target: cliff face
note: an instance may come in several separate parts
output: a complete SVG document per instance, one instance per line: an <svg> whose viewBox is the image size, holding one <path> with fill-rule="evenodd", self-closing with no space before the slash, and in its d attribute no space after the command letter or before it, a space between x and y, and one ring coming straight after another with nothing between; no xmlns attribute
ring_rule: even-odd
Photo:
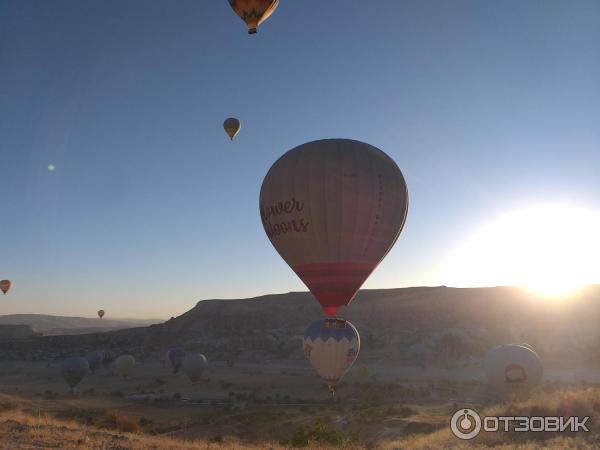
<svg viewBox="0 0 600 450"><path fill-rule="evenodd" d="M0 325L0 340L12 340L17 339L28 338L36 336L41 336L41 333L36 332L31 325Z"/></svg>
<svg viewBox="0 0 600 450"><path fill-rule="evenodd" d="M543 359L564 364L600 365L600 352L596 344L600 338L600 302L596 301L600 293L600 287L591 287L561 302L555 302L540 298L516 288L459 289L442 287L361 291L351 305L341 310L340 315L355 324L361 336L361 362L434 364L455 364L481 357L489 348L500 343L527 342L534 346ZM304 330L312 321L322 317L320 305L306 292L262 296L250 299L201 301L188 312L164 323L147 327L77 336L57 336L35 337L0 342L0 359L35 359L52 360L97 349L111 349L117 352L130 352L140 359L160 359L169 346L181 345L190 351L204 352L211 360L228 359L258 363L302 361L301 338Z"/></svg>

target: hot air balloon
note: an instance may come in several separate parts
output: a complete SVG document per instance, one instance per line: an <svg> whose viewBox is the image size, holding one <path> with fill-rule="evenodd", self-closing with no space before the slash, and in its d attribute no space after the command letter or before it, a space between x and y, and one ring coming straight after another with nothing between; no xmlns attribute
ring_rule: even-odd
<svg viewBox="0 0 600 450"><path fill-rule="evenodd" d="M127 377L130 371L135 365L135 358L131 355L125 354L127 355L122 355L117 358L115 364L118 374L125 378Z"/></svg>
<svg viewBox="0 0 600 450"><path fill-rule="evenodd" d="M102 319L105 314L105 311L103 310L99 310L97 313L100 318Z"/></svg>
<svg viewBox="0 0 600 450"><path fill-rule="evenodd" d="M167 351L165 359L170 363L173 369L173 373L176 374L180 369L185 356L186 356L186 352L180 347L175 347L177 348L172 348Z"/></svg>
<svg viewBox="0 0 600 450"><path fill-rule="evenodd" d="M64 360L61 369L61 374L65 380L72 390L77 386L89 371L89 366L88 362L85 358L79 357L69 357Z"/></svg>
<svg viewBox="0 0 600 450"><path fill-rule="evenodd" d="M102 364L103 359L104 355L103 352L99 351L92 351L86 355L86 359L88 362L91 372L95 372Z"/></svg>
<svg viewBox="0 0 600 450"><path fill-rule="evenodd" d="M255 34L259 25L271 16L271 15L278 6L279 0L229 0L229 4L234 11L247 25L249 34Z"/></svg>
<svg viewBox="0 0 600 450"><path fill-rule="evenodd" d="M233 140L234 138L238 133L241 127L241 125L238 119L234 118L227 118L224 122L223 126L230 139Z"/></svg>
<svg viewBox="0 0 600 450"><path fill-rule="evenodd" d="M193 383L200 381L202 372L206 369L207 365L207 359L204 355L197 353L186 353L182 363L182 369L184 372Z"/></svg>
<svg viewBox="0 0 600 450"><path fill-rule="evenodd" d="M357 330L350 322L340 319L327 318L318 320L309 325L304 334L303 347L305 356L316 371L325 381L333 395L337 383L353 364L357 357L360 349L360 338Z"/></svg>
<svg viewBox="0 0 600 450"><path fill-rule="evenodd" d="M10 280L1 280L0 283L0 291L1 289L4 295L10 290L12 283Z"/></svg>
<svg viewBox="0 0 600 450"><path fill-rule="evenodd" d="M110 351L104 351L103 353L102 364L104 368L104 369L108 370L113 362L115 362L116 358L116 354L114 352Z"/></svg>
<svg viewBox="0 0 600 450"><path fill-rule="evenodd" d="M366 143L345 139L326 139L303 144L287 152L272 165L263 182L260 194L260 213L264 229L275 249L301 279L320 303L327 315L334 316L341 306L349 304L361 286L395 243L405 222L408 205L407 187L401 172L393 160L382 151Z"/></svg>
<svg viewBox="0 0 600 450"><path fill-rule="evenodd" d="M534 388L541 383L543 375L543 367L542 362L538 355L531 349L515 344L509 345L500 345L488 351L484 359L483 365L486 376L490 385L494 388L505 391L518 390L526 390Z"/></svg>

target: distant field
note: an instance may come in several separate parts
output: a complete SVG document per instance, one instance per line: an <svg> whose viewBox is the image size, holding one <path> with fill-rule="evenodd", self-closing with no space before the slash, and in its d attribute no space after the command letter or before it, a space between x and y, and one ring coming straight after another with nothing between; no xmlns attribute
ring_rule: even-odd
<svg viewBox="0 0 600 450"><path fill-rule="evenodd" d="M100 370L84 379L75 395L71 395L58 373L59 363L23 362L0 364L0 448L15 449L37 447L138 449L237 448L243 449L304 447L311 448L442 448L451 445L455 448L476 448L483 445L494 448L544 448L550 445L559 445L563 448L592 448L600 435L593 427L600 417L600 388L590 384L569 385L557 381L548 382L531 397L508 404L489 392L485 384L476 380L466 381L395 379L360 366L351 371L340 386L335 399L331 398L317 377L307 368L261 367L230 367L214 364L201 382L192 385L183 374L173 375L159 363L143 363L137 366L130 379L123 380L109 371ZM592 415L592 431L584 435L520 434L516 433L484 434L466 444L451 435L448 426L449 417L457 408L466 406L485 412L500 412L505 415L548 414Z"/></svg>

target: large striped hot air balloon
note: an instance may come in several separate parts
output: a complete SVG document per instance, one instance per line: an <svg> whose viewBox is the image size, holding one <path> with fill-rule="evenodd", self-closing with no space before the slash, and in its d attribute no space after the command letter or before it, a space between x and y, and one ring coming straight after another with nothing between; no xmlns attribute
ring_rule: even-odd
<svg viewBox="0 0 600 450"><path fill-rule="evenodd" d="M357 357L360 349L360 339L357 329L347 320L326 318L315 321L305 330L303 341L304 355L320 376L327 384L331 392L334 393L335 386L353 364Z"/></svg>
<svg viewBox="0 0 600 450"><path fill-rule="evenodd" d="M533 349L517 344L501 345L489 350L484 359L483 364L484 370L490 386L499 390L507 392L518 390L528 390L533 388L541 383L543 376L543 367L541 359Z"/></svg>
<svg viewBox="0 0 600 450"><path fill-rule="evenodd" d="M269 18L278 6L279 0L229 0L229 4L234 11L247 25L249 34L255 34L257 31L257 27L268 18Z"/></svg>
<svg viewBox="0 0 600 450"><path fill-rule="evenodd" d="M260 194L260 212L264 229L276 250L307 286L319 302L327 315L334 316L341 306L349 304L361 286L397 240L406 218L408 205L407 187L400 170L391 158L382 151L366 143L345 139L326 139L307 143L290 150L275 162L264 179Z"/></svg>
<svg viewBox="0 0 600 450"><path fill-rule="evenodd" d="M0 281L0 289L3 293L5 296L10 289L12 284L10 280L5 279Z"/></svg>

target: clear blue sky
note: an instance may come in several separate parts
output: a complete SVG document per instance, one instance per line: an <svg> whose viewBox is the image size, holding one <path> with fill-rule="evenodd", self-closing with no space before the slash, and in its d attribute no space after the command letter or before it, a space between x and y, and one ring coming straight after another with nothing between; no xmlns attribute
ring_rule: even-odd
<svg viewBox="0 0 600 450"><path fill-rule="evenodd" d="M363 140L385 150L399 165L407 179L411 201L406 227L395 247L364 286L372 288L446 284L438 264L460 239L496 213L534 202L560 200L600 210L600 2L593 0L415 1L283 0L274 15L251 37L224 0L82 0L62 1L3 0L0 4L0 192L3 206L0 218L0 277L14 280L14 290L0 301L0 313L31 312L92 316L100 306L111 316L168 317L184 312L201 299L245 297L305 288L270 245L261 227L257 204L260 183L273 161L292 147L317 138L342 137ZM221 123L229 115L240 118L243 128L234 143L226 138Z"/></svg>

